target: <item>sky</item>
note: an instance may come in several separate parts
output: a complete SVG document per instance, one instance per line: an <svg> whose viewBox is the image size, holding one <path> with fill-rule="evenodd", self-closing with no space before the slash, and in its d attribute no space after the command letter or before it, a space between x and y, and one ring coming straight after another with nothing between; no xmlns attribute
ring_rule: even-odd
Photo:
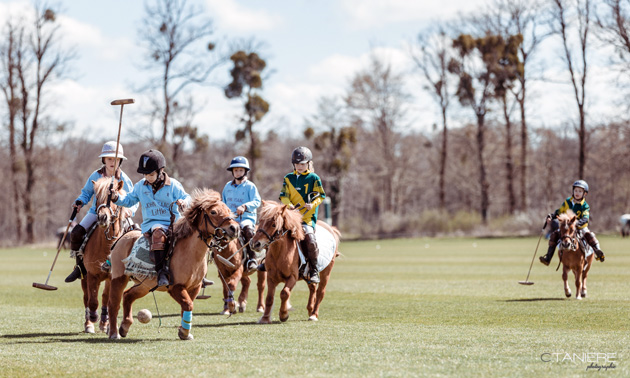
<svg viewBox="0 0 630 378"><path fill-rule="evenodd" d="M436 20L443 20L476 11L487 2L478 0L323 0L317 1L187 0L202 7L214 23L214 39L218 44L237 38L253 38L265 44L261 54L273 74L266 80L261 94L272 106L258 129L295 135L304 126L304 119L315 115L318 100L323 96L342 95L348 87L353 74L366 68L371 54L378 54L400 73L413 73L414 69L408 53L408 44L414 41L419 32ZM113 99L136 98L136 104L125 106L121 142L134 138L133 128L142 123L141 109L148 110L147 98L133 89L144 83L146 76L139 68L144 60L139 42L138 29L144 16L144 0L111 0L105 1L61 0L62 10L58 16L66 46L73 46L78 53L68 77L53 87L55 101L48 111L73 125L71 135L94 139L115 139L118 128L119 108L109 105ZM540 64L547 66L546 75L555 79L553 83L534 83L531 93L534 100L531 107L538 109L530 118L539 126L551 126L566 119L568 114L576 113L572 90L568 85L561 66L556 65L558 50L548 46L540 55ZM192 87L199 112L192 123L214 140L233 138L242 109L241 102L226 99L220 87ZM408 126L415 131L430 132L432 125L438 121L439 110L423 90L419 77L411 75L406 89L414 98L408 114ZM605 61L600 66L594 65L591 85L594 94L587 106L594 119L600 119L613 111L615 105L606 80L613 79ZM0 0L0 21L3 25L7 17L14 17L30 7L31 2L23 0ZM230 66L226 65L217 72L216 81L227 84Z"/></svg>

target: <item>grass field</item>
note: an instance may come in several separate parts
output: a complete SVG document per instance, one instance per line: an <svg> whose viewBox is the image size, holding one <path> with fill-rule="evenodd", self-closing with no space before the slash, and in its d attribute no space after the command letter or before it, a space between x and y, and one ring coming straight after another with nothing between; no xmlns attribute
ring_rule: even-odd
<svg viewBox="0 0 630 378"><path fill-rule="evenodd" d="M406 239L343 243L320 313L320 322L306 322L306 285L301 281L293 292L292 303L296 309L286 323L279 323L276 305L271 326L256 325L260 314L252 311L256 303L251 303L248 312L228 318L217 314L222 308L220 287L210 288L212 299L195 301L191 342L178 340L179 306L164 293L155 294L162 314L162 327L156 317L150 324L134 323L127 338L112 342L101 333L84 335L80 284L63 284L63 279L73 264L63 250L49 283L59 287L58 291L48 292L30 287L33 282L44 282L56 251L50 246L0 250L0 376L262 376L446 376L459 377L630 376L629 316L630 312L630 240L604 236L600 238L608 259L605 263L596 262L589 275L588 299L565 299L560 272L555 272L556 258L549 268L536 261L530 277L535 286L521 286L517 282L525 279L538 238L500 239ZM137 301L133 313L146 307L156 314L152 296ZM589 360L600 366L615 366L606 370L594 371ZM210 273L217 281L215 266L210 266ZM539 252L547 247L543 239Z"/></svg>

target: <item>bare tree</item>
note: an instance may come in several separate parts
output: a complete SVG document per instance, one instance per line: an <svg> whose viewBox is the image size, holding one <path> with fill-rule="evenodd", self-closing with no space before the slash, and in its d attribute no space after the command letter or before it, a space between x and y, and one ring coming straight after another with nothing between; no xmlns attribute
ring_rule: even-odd
<svg viewBox="0 0 630 378"><path fill-rule="evenodd" d="M488 7L482 21L484 26L507 39L511 36L521 35L524 41L519 45L519 59L522 66L517 72L517 85L509 88L519 106L520 120L520 162L519 166L520 187L518 204L521 211L527 210L528 196L528 159L529 137L526 109L529 79L532 75L532 61L539 46L543 40L547 38L549 34L541 30L542 18L542 5L540 1L520 0L494 0Z"/></svg>
<svg viewBox="0 0 630 378"><path fill-rule="evenodd" d="M427 84L424 88L435 100L440 108L442 121L442 143L439 152L440 157L439 162L439 203L440 209L445 209L445 178L447 161L448 141L448 135L447 114L450 103L448 63L452 58L452 50L451 48L452 40L447 34L444 28L438 25L437 29L427 31L418 35L418 42L416 46L412 48L411 55L417 66L420 70L424 79Z"/></svg>
<svg viewBox="0 0 630 378"><path fill-rule="evenodd" d="M167 140L175 126L187 124L187 120L178 120L178 115L188 116L193 110L193 104L180 95L193 84L206 85L213 70L224 62L224 58L211 53L215 48L215 44L208 40L213 33L212 21L204 17L202 12L196 7L188 5L186 0L155 0L154 4L145 3L145 15L142 26L139 30L140 39L147 52L147 61L143 69L156 72L141 90L156 94L152 104L152 118L161 120L161 148L166 148Z"/></svg>
<svg viewBox="0 0 630 378"><path fill-rule="evenodd" d="M392 186L401 173L396 164L396 148L401 137L396 131L401 126L405 113L405 105L408 99L408 95L403 88L404 80L402 75L395 72L390 65L385 63L375 56L372 56L369 68L355 75L345 100L350 111L354 112L357 121L365 126L375 146L371 153L378 158L377 171L370 174L376 174L376 180L382 182L383 187L381 201L385 212L395 211Z"/></svg>
<svg viewBox="0 0 630 378"><path fill-rule="evenodd" d="M560 35L564 50L564 59L569 73L579 114L579 125L577 129L579 141L578 174L580 178L584 177L586 160L586 140L587 136L586 127L585 101L586 97L586 84L588 69L588 64L587 60L592 4L590 0L553 0L553 6L551 11L552 17L552 26L555 32ZM579 45L575 49L571 42L570 32L576 32ZM575 18L577 25L572 25L571 18Z"/></svg>
<svg viewBox="0 0 630 378"><path fill-rule="evenodd" d="M345 114L343 104L339 103L337 98L324 98L319 100L318 112L308 123L309 125L305 131L306 139L313 139L315 149L320 152L318 161L324 173L320 175L325 184L327 197L331 198L332 216L333 224L338 225L343 201L343 183L350 166L356 141L356 131Z"/></svg>
<svg viewBox="0 0 630 378"><path fill-rule="evenodd" d="M10 171L10 177L12 193L15 223L16 237L19 242L22 238L22 230L23 226L22 221L23 215L18 177L19 166L17 150L17 137L18 119L21 101L19 91L19 84L17 74L18 57L24 56L26 52L16 50L25 48L24 37L24 26L15 24L10 18L6 24L3 33L5 37L0 47L0 55L2 67L2 71L0 74L0 88L3 93L8 112L9 149Z"/></svg>
<svg viewBox="0 0 630 378"><path fill-rule="evenodd" d="M597 25L601 31L600 35L605 43L612 45L619 54L619 58L626 64L625 69L626 73L630 72L630 0L602 0L606 15L598 15L597 20Z"/></svg>

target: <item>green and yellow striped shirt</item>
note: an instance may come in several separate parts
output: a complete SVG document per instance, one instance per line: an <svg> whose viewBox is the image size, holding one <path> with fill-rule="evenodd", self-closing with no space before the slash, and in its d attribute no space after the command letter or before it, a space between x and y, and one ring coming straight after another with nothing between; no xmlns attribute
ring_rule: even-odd
<svg viewBox="0 0 630 378"><path fill-rule="evenodd" d="M301 174L296 171L291 172L285 176L282 189L279 198L281 202L287 205L292 205L298 208L309 202L309 193L311 198L319 193L319 197L311 201L312 206L311 210L304 209L300 210L303 216L302 221L314 228L317 221L318 207L322 202L325 197L325 193L323 189L320 177L313 172L307 170Z"/></svg>

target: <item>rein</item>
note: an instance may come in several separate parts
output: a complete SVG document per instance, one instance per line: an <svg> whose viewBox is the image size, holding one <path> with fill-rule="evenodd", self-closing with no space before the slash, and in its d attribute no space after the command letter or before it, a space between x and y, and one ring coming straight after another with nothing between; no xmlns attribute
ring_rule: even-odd
<svg viewBox="0 0 630 378"><path fill-rule="evenodd" d="M120 229L118 234L110 235L111 232L113 232L112 227L119 219L120 212L122 207L120 206L117 207L115 213L111 208L109 203L107 204L101 204L97 209L97 214L99 214L101 208L105 208L109 210L112 215L111 220L108 224L106 229L104 233L107 240L110 241L118 238L123 228L121 225Z"/></svg>
<svg viewBox="0 0 630 378"><path fill-rule="evenodd" d="M280 229L276 229L276 231L271 235L268 234L263 228L259 227L256 233L260 232L264 234L267 237L268 241L267 243L263 245L263 249L268 247L268 246L284 237L289 231L288 229L284 230L284 232L280 233Z"/></svg>

